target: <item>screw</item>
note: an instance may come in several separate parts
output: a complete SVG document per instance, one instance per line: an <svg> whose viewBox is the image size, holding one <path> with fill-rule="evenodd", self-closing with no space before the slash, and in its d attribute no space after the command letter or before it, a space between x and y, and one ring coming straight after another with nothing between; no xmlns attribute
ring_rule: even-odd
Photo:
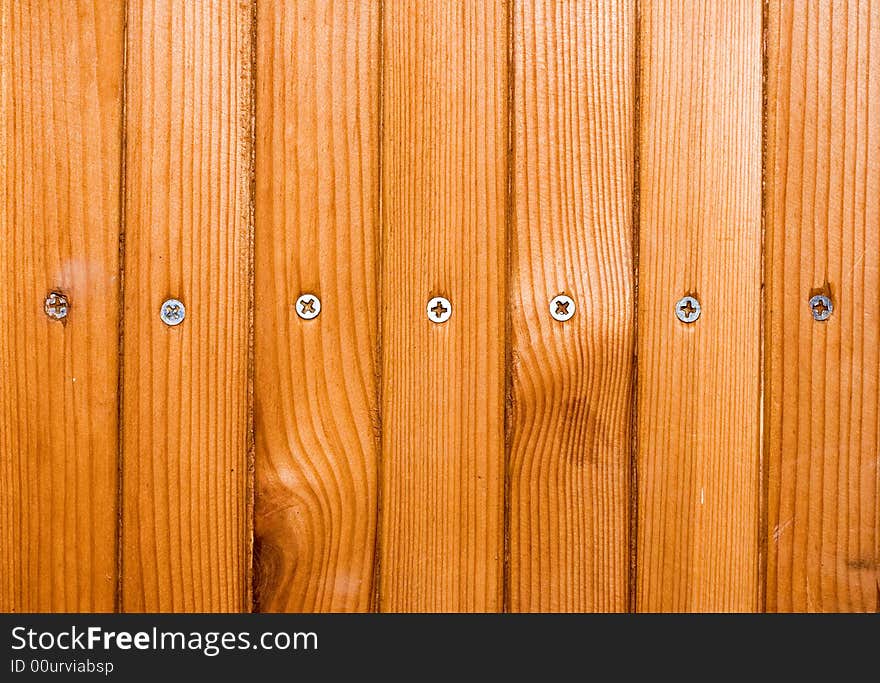
<svg viewBox="0 0 880 683"><path fill-rule="evenodd" d="M452 309L450 301L444 297L439 296L431 298L427 305L426 310L429 320L437 324L444 323L451 317Z"/></svg>
<svg viewBox="0 0 880 683"><path fill-rule="evenodd" d="M562 322L569 320L574 316L576 308L574 300L568 296L560 294L551 299L549 306L551 316L556 320Z"/></svg>
<svg viewBox="0 0 880 683"><path fill-rule="evenodd" d="M180 301L176 299L167 299L162 305L160 311L160 317L165 324L169 326L176 326L183 322L186 312L184 304Z"/></svg>
<svg viewBox="0 0 880 683"><path fill-rule="evenodd" d="M44 303L44 310L47 316L51 319L60 321L67 317L69 310L69 302L66 296L62 293L54 291L48 294Z"/></svg>
<svg viewBox="0 0 880 683"><path fill-rule="evenodd" d="M677 318L684 323L693 323L701 316L701 306L698 300L691 296L685 296L678 301L675 306L675 313Z"/></svg>
<svg viewBox="0 0 880 683"><path fill-rule="evenodd" d="M820 294L812 297L809 301L810 308L813 318L817 321L824 321L828 319L833 311L833 304L829 296Z"/></svg>
<svg viewBox="0 0 880 683"><path fill-rule="evenodd" d="M310 320L316 318L319 314L321 310L321 300L315 295L306 293L298 297L295 304L295 309L298 316L305 320Z"/></svg>

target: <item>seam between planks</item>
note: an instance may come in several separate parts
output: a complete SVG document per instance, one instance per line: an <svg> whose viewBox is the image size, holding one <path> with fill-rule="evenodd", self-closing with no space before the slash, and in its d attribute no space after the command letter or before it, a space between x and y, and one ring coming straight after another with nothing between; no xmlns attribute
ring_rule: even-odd
<svg viewBox="0 0 880 683"><path fill-rule="evenodd" d="M248 66L248 107L244 109L247 117L247 143L249 147L247 221L247 312L246 316L247 334L246 384L246 425L245 520L245 551L244 600L243 611L255 612L254 590L254 530L255 472L255 244L256 140L257 10L257 0L249 0L248 60L243 60Z"/></svg>
<svg viewBox="0 0 880 683"><path fill-rule="evenodd" d="M503 551L502 568L502 598L501 611L507 613L511 611L510 578L511 547L510 538L511 496L511 482L510 467L512 448L512 421L511 417L514 399L513 377L512 312L512 254L514 233L515 203L514 199L515 189L515 94L515 30L514 26L515 0L509 0L506 6L506 67L507 89L506 115L507 127L505 217L504 235L505 239L504 290L503 300L505 304L504 337L504 388L503 423L504 427L503 446L503 509L502 532Z"/></svg>
<svg viewBox="0 0 880 683"><path fill-rule="evenodd" d="M383 460L384 456L383 400L384 350L383 340L384 264L384 214L383 191L384 107L384 0L379 0L377 10L378 14L376 67L378 71L377 84L377 138L375 190L377 194L377 216L375 258L375 285L377 294L375 357L373 370L375 403L373 422L376 453L376 507L373 558L371 612L381 612L381 549L382 525Z"/></svg>
<svg viewBox="0 0 880 683"><path fill-rule="evenodd" d="M629 535L630 567L628 593L629 602L627 611L633 613L637 611L638 535L638 438L638 349L640 228L641 112L641 0L635 0L635 12L633 32L633 129L632 228L631 243L633 290L632 289L633 325L630 410L631 416L630 428Z"/></svg>
<svg viewBox="0 0 880 683"><path fill-rule="evenodd" d="M117 382L116 401L117 405L116 454L117 461L116 494L116 535L115 539L116 567L116 581L113 611L117 613L123 611L123 512L124 414L124 348L125 270L126 194L127 114L128 42L128 0L122 6L122 59L120 117L120 155L119 164L120 174L118 204L118 269L119 273L117 323Z"/></svg>
<svg viewBox="0 0 880 683"><path fill-rule="evenodd" d="M760 271L761 303L759 317L758 381L759 385L758 424L758 527L756 531L757 551L757 612L766 613L768 546L767 530L769 487L769 472L766 461L768 435L765 428L768 423L769 402L765 400L767 377L766 330L766 321L768 317L768 296L766 282L767 227L766 222L767 200L767 182L768 78L769 61L768 48L768 30L769 0L763 0L761 20L761 86L762 90L761 129L760 257L759 262Z"/></svg>

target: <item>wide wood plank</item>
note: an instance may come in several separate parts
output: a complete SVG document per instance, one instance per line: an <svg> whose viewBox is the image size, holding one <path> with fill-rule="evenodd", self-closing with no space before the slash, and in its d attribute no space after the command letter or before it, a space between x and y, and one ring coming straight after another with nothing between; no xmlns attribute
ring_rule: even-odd
<svg viewBox="0 0 880 683"><path fill-rule="evenodd" d="M774 0L769 5L768 32L767 219L767 276L768 280L766 457L768 462L767 569L767 609L771 611L875 611L880 609L880 527L880 479L878 475L880 344L880 18L880 3L875 0L793 3ZM830 296L834 309L827 321L814 321L807 301L818 292Z"/></svg>
<svg viewBox="0 0 880 683"><path fill-rule="evenodd" d="M640 9L640 222L638 332L638 487L636 608L645 611L756 610L759 596L758 568L760 403L761 237L762 3L758 0L645 0ZM688 293L701 302L702 316L692 324L680 322L673 311L677 301Z"/></svg>
<svg viewBox="0 0 880 683"><path fill-rule="evenodd" d="M632 252L635 2L516 0L514 14L514 230L511 236L511 408L509 413L510 557L509 584L511 611L624 611L628 606L630 553L629 498L634 313ZM575 317L561 323L550 317L549 301L563 292L574 299Z"/></svg>
<svg viewBox="0 0 880 683"><path fill-rule="evenodd" d="M382 430L380 556L380 608L389 611L495 611L502 607L505 311L505 244L507 161L507 3L482 0L465 2L416 0L384 3L382 67L383 103L381 150L383 256L381 312L382 346ZM452 317L445 323L430 322L425 306L433 296L446 296L452 304Z"/></svg>
<svg viewBox="0 0 880 683"><path fill-rule="evenodd" d="M247 509L248 439L248 382L251 119L251 3L232 0L198 3L181 0L129 0L128 5L127 141L125 207L126 226L124 327L122 608L128 611L234 611L249 609L249 529ZM186 305L186 319L176 327L165 326L158 314L163 301L172 296Z"/></svg>
<svg viewBox="0 0 880 683"><path fill-rule="evenodd" d="M379 1L320 0L298 3L275 0L258 5L256 194L255 425L256 430L255 563L258 609L269 611L366 611L373 605L377 496L378 443L376 425L378 313L378 42ZM313 321L298 318L295 299L305 292L320 297L321 313Z"/></svg>
<svg viewBox="0 0 880 683"><path fill-rule="evenodd" d="M0 612L69 611L113 611L116 591L118 314L122 80L123 72L123 2L60 3L49 0L4 1L0 5L0 365L4 372L0 396ZM70 306L66 319L52 320L43 312L46 295L55 290L67 296Z"/></svg>

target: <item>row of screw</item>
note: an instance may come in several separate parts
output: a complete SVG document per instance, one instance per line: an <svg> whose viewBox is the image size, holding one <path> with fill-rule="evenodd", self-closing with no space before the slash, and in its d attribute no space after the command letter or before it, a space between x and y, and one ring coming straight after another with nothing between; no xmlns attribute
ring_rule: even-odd
<svg viewBox="0 0 880 683"><path fill-rule="evenodd" d="M675 310L676 317L682 322L689 324L695 322L701 316L701 306L699 302L695 297L689 296L685 296L676 303ZM810 298L809 303L809 307L813 318L818 321L824 321L828 319L833 311L833 304L829 296L819 294Z"/></svg>
<svg viewBox="0 0 880 683"><path fill-rule="evenodd" d="M66 295L60 292L50 292L47 296L44 302L44 312L50 319L61 321L65 319L69 313L70 305L69 301ZM169 299L162 303L160 310L160 318L166 325L173 326L181 324L185 318L186 312L185 305L180 301L176 299Z"/></svg>
<svg viewBox="0 0 880 683"><path fill-rule="evenodd" d="M574 317L576 307L574 300L567 295L557 295L551 299L549 306L550 315L557 321L564 322ZM688 324L696 322L701 314L701 305L694 296L684 296L675 305L675 316L682 322ZM430 299L426 307L427 317L434 323L444 323L452 316L452 303L445 297L438 296ZM316 295L306 294L297 299L296 310L300 317L307 320L317 317L321 307L320 301ZM815 320L823 321L829 318L834 308L829 296L817 295L811 298L809 302L811 313Z"/></svg>
<svg viewBox="0 0 880 683"><path fill-rule="evenodd" d="M549 304L549 311L552 318L562 323L574 317L576 307L574 300L569 296L560 294L552 298ZM426 313L429 320L440 325L449 320L452 314L452 303L446 298L439 295L430 299L426 307ZM52 292L46 297L44 308L46 315L52 320L62 320L67 317L70 307L67 296L59 292ZM701 314L701 305L694 296L684 296L675 305L675 315L682 322L688 324L696 322ZM160 318L166 325L175 326L183 323L186 313L185 305L177 299L167 299L160 308ZM315 319L321 311L320 298L312 294L303 294L296 300L295 309L299 317L305 320ZM826 321L833 311L833 304L829 296L819 294L810 298L809 303L812 316L816 321Z"/></svg>

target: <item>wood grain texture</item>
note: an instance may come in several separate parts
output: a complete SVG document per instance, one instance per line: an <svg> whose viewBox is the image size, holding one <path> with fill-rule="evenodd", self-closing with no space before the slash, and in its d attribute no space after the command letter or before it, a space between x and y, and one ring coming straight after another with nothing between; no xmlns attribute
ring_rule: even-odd
<svg viewBox="0 0 880 683"><path fill-rule="evenodd" d="M378 314L378 1L319 0L292 4L279 0L258 6L256 192L256 484L255 497L257 604L265 611L368 611L373 604L377 497L378 442L376 437ZM301 293L316 294L323 303L319 317L308 322L298 317L294 304Z"/></svg>
<svg viewBox="0 0 880 683"><path fill-rule="evenodd" d="M507 161L507 3L486 1L465 2L421 0L385 3L383 16L382 193L383 263L382 330L382 428L380 554L380 608L387 611L496 611L502 607L505 317L505 244ZM452 317L444 324L431 323L426 316L426 303L437 294L451 299Z"/></svg>
<svg viewBox="0 0 880 683"><path fill-rule="evenodd" d="M511 611L626 611L629 595L629 489L634 308L632 251L635 5L631 2L516 0L514 11L514 229L511 239L511 406L509 412L510 557L509 588ZM564 324L551 318L548 303L561 292L574 298L576 315Z"/></svg>
<svg viewBox="0 0 880 683"><path fill-rule="evenodd" d="M127 138L125 208L126 226L124 330L122 608L128 611L237 611L248 609L249 537L246 488L248 461L248 333L250 221L251 4L230 0L196 3L179 0L129 0L128 5ZM186 320L177 327L164 326L158 314L163 301L170 297L181 299L187 308Z"/></svg>
<svg viewBox="0 0 880 683"><path fill-rule="evenodd" d="M880 497L878 395L880 384L880 297L878 293L880 261L880 3L875 0L793 3L770 1L768 21L767 223L767 276L768 280L766 457L768 462L767 609L771 611L878 611L880 584ZM813 321L807 300L817 292L831 296L835 310L826 322Z"/></svg>
<svg viewBox="0 0 880 683"><path fill-rule="evenodd" d="M754 611L758 606L759 452L760 422L762 32L760 0L726 0L710 3L687 0L648 0L640 9L640 220L638 334L638 494L636 608L643 611ZM702 317L694 324L679 323L673 311L676 301L690 293L702 303Z"/></svg>
<svg viewBox="0 0 880 683"><path fill-rule="evenodd" d="M117 370L119 195L123 58L121 2L3 1L0 5L0 362L4 378L0 392L0 612L69 611L113 611L116 585L117 467ZM64 323L48 319L42 307L50 290L66 293L72 306Z"/></svg>

